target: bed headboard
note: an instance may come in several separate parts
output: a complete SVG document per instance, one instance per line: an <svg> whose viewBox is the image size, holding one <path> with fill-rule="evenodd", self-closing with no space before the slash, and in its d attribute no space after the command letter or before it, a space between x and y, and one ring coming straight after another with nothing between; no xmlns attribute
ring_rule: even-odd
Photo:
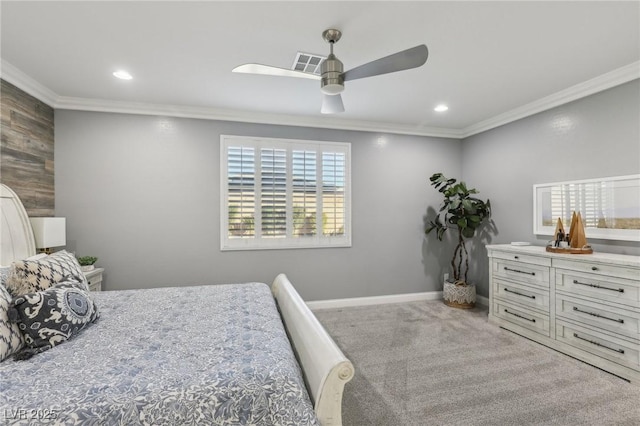
<svg viewBox="0 0 640 426"><path fill-rule="evenodd" d="M34 255L36 251L33 233L28 216L20 199L7 185L0 184L0 265L5 266L9 266L15 260L24 259Z"/></svg>

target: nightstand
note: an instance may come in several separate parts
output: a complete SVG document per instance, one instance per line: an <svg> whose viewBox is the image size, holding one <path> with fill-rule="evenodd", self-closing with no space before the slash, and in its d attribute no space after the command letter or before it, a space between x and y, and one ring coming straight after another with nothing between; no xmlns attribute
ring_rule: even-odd
<svg viewBox="0 0 640 426"><path fill-rule="evenodd" d="M88 282L88 286L90 291L101 291L102 287L102 275L105 268L96 268L92 270L84 273L85 276Z"/></svg>

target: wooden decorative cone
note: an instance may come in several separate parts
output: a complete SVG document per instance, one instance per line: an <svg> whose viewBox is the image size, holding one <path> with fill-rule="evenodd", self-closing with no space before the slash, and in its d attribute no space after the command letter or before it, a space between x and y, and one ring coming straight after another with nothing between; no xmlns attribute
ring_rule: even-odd
<svg viewBox="0 0 640 426"><path fill-rule="evenodd" d="M586 246L587 242L584 227L580 213L574 214L576 224L574 228L574 221L572 220L571 228L573 229L570 234L570 248L582 248Z"/></svg>
<svg viewBox="0 0 640 426"><path fill-rule="evenodd" d="M577 223L577 215L575 211L574 211L572 215L569 232L569 242L571 242L571 238L572 238L575 232Z"/></svg>
<svg viewBox="0 0 640 426"><path fill-rule="evenodd" d="M559 232L562 231L562 233L566 235L561 218L558 218L554 234L554 241L557 237Z"/></svg>

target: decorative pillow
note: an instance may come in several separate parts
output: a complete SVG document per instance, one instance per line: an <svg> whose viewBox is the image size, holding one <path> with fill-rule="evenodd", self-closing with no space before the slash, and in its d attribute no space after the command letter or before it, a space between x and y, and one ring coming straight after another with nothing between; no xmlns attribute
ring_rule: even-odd
<svg viewBox="0 0 640 426"><path fill-rule="evenodd" d="M4 286L0 285L0 361L4 360L5 358L21 349L24 345L24 340L18 324L9 321L9 311L11 303L11 296L5 288Z"/></svg>
<svg viewBox="0 0 640 426"><path fill-rule="evenodd" d="M29 293L33 293L45 290L54 285L70 277L75 281L77 281L88 290L87 282L85 277L76 258L65 250L62 250L51 255L36 259L29 259L14 261L12 267L12 271L6 283L6 287L14 297Z"/></svg>
<svg viewBox="0 0 640 426"><path fill-rule="evenodd" d="M8 267L0 266L0 286L3 286L4 288L7 279L10 273L11 269L11 267Z"/></svg>
<svg viewBox="0 0 640 426"><path fill-rule="evenodd" d="M44 258L46 258L48 255L45 253L39 253L37 254L29 257L25 260L38 260Z"/></svg>
<svg viewBox="0 0 640 426"><path fill-rule="evenodd" d="M95 322L100 317L97 307L87 291L79 283L70 281L57 284L44 291L22 295L15 298L12 303L9 312L10 319L18 323L19 329L24 337L25 347L14 355L15 360L27 359L38 353L45 351L71 338L91 323Z"/></svg>
<svg viewBox="0 0 640 426"><path fill-rule="evenodd" d="M11 273L12 267L10 266L0 266L0 285L5 286L6 288L6 283ZM38 260L42 258L47 257L47 254L43 253L39 254L37 254L33 256L28 257L26 260Z"/></svg>

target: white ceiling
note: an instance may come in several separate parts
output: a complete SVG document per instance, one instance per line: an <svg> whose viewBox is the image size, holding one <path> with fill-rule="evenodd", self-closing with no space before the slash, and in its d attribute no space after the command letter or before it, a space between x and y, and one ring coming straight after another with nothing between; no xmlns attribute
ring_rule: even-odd
<svg viewBox="0 0 640 426"><path fill-rule="evenodd" d="M1 4L1 39L2 77L58 108L158 113L187 116L462 137L620 83L640 77L640 1L613 2L427 2L362 1L236 2L146 2L23 2L3 0ZM322 30L336 27L344 33L334 50L347 69L422 43L429 47L428 63L418 69L347 82L343 97L346 113L330 116L320 115L321 95L318 81L231 73L231 68L249 61L290 68L298 51L327 55L329 46L321 39ZM131 81L116 80L110 73L122 67L135 76ZM432 108L443 102L451 108L445 113L435 113Z"/></svg>

